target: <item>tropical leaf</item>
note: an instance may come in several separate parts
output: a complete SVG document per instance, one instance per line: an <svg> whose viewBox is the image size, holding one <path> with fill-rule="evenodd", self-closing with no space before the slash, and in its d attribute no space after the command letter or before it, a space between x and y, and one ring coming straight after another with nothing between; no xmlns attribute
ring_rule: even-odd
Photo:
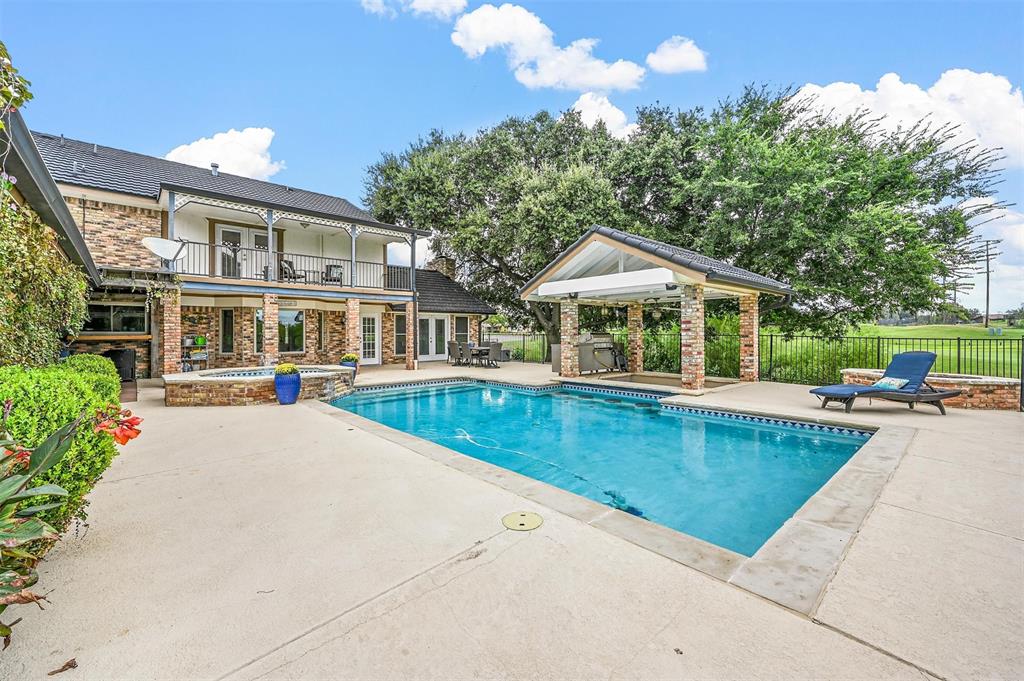
<svg viewBox="0 0 1024 681"><path fill-rule="evenodd" d="M0 595L14 593L33 586L38 582L38 573L34 570L29 569L24 574L14 570L6 570L0 573Z"/></svg>
<svg viewBox="0 0 1024 681"><path fill-rule="evenodd" d="M47 470L59 461L71 446L74 433L80 422L76 420L60 428L50 435L46 440L33 450L29 464L29 475L33 477Z"/></svg>
<svg viewBox="0 0 1024 681"><path fill-rule="evenodd" d="M13 475L0 480L0 504L8 502L21 486L30 479L28 475Z"/></svg>
<svg viewBox="0 0 1024 681"><path fill-rule="evenodd" d="M50 526L37 518L19 519L8 518L0 521L0 547L9 548L18 546L28 542L43 539L54 539L58 538L56 531Z"/></svg>
<svg viewBox="0 0 1024 681"><path fill-rule="evenodd" d="M62 506L64 502L51 502L53 503L42 504L24 508L18 510L15 514L16 517L23 518L31 517L43 511Z"/></svg>

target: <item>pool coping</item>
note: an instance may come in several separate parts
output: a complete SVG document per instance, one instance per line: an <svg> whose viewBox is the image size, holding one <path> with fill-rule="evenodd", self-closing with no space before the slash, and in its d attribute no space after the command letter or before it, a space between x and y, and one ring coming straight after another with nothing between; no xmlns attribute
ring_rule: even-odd
<svg viewBox="0 0 1024 681"><path fill-rule="evenodd" d="M658 401L666 408L741 415L755 419L817 425L872 433L858 451L826 482L766 541L753 556L749 557L504 468L486 462L333 406L327 401L306 400L300 403L338 420L592 526L652 552L810 617L856 536L908 448L917 430L909 427L884 425L876 428L832 419L803 419L784 414L760 411L714 408L685 402L676 395ZM555 381L531 385L469 377L421 381L407 381L354 388L358 392L389 388L453 384L466 382L503 385L527 390L556 389L563 382Z"/></svg>

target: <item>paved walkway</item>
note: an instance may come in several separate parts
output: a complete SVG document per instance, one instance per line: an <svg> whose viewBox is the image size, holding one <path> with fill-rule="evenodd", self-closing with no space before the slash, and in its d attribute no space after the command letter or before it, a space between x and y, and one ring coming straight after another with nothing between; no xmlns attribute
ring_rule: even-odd
<svg viewBox="0 0 1024 681"><path fill-rule="evenodd" d="M861 407L850 418L866 424L894 423L920 430L810 619L306 407L163 408L160 390L143 386L136 410L146 418L143 435L124 451L92 495L89 529L68 536L41 566L42 585L53 601L44 613L22 607L13 645L0 656L0 679L41 679L73 656L80 666L59 679L303 678L734 679L877 679L1024 677L1024 519L1023 514L1024 414L953 411L947 417L884 403ZM689 399L707 405L774 411L806 418L821 416L803 387L760 383ZM550 368L509 364L500 370L470 369L487 377L542 381L551 377ZM532 533L505 532L498 519L513 510L535 510L546 522ZM364 371L360 383L408 377L410 372ZM463 374L467 371L427 366L415 378Z"/></svg>

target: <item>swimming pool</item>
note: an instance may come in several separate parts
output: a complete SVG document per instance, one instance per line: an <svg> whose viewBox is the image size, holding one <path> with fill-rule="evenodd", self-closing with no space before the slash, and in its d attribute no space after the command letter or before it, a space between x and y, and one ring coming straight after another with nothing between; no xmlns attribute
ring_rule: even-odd
<svg viewBox="0 0 1024 681"><path fill-rule="evenodd" d="M696 537L750 557L871 437L865 432L722 413L663 408L653 396L615 394L589 388L566 387L538 391L475 382L427 387L362 391L334 400L333 405L380 423Z"/></svg>

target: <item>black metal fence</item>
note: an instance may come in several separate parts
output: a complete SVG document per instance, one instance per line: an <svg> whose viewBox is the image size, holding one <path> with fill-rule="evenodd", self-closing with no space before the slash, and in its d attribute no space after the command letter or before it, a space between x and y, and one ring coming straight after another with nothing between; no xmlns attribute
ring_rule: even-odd
<svg viewBox="0 0 1024 681"><path fill-rule="evenodd" d="M884 369L894 355L904 351L919 350L935 352L937 357L933 372L1020 378L1024 338L915 338L846 336L835 338L762 334L759 338L760 376L762 380L819 385L841 382L841 370L845 368L867 368ZM708 333L705 343L705 363L707 376L734 378L739 377L739 358L740 336ZM678 333L646 332L644 336L644 370L674 373L680 372L680 339ZM485 335L484 341L501 341L513 361L550 362L550 349L543 334L509 334L493 333ZM613 333L615 340L626 346L626 331Z"/></svg>

